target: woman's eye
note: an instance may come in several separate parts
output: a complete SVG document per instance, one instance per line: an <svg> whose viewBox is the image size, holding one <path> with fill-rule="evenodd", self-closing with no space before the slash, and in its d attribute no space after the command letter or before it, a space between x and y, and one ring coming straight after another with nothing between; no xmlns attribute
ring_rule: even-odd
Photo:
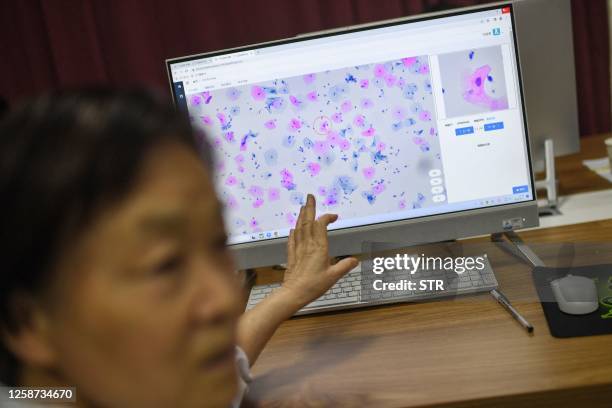
<svg viewBox="0 0 612 408"><path fill-rule="evenodd" d="M171 273L177 271L181 268L183 264L183 260L182 256L178 255L174 255L166 258L161 262L153 269L156 274L164 274Z"/></svg>

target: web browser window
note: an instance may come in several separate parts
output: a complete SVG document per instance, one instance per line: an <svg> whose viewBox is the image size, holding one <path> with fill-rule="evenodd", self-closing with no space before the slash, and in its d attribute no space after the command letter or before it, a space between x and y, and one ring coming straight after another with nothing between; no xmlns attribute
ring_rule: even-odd
<svg viewBox="0 0 612 408"><path fill-rule="evenodd" d="M396 23L248 47L170 61L169 69L176 105L187 110L194 125L208 134L216 154L215 184L226 208L226 222L231 244L285 237L295 225L300 206L305 203L307 192L317 196L317 213L336 212L340 218L329 229L346 228L534 200L514 38L511 6L487 10L409 22Z"/></svg>

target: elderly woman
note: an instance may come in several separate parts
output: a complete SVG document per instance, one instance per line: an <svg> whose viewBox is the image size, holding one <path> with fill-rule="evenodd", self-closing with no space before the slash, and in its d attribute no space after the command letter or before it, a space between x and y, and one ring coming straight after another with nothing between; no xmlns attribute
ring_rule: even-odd
<svg viewBox="0 0 612 408"><path fill-rule="evenodd" d="M0 336L0 382L10 386L76 387L77 406L134 407L219 407L238 404L249 378L248 370L280 323L323 293L358 263L353 257L331 265L328 258L327 225L337 218L329 213L316 219L314 197L309 196L288 239L288 266L282 286L253 309L243 314L240 305L241 291L226 243L221 206L211 181L210 151L197 144L187 119L166 104L143 92L98 90L44 96L14 110L0 123Z"/></svg>

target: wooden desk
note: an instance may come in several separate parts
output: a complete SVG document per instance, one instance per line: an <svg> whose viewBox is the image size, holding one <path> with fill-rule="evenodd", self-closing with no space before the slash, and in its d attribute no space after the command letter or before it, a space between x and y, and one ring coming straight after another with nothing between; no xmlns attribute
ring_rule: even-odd
<svg viewBox="0 0 612 408"><path fill-rule="evenodd" d="M529 335L487 294L416 304L400 304L290 319L281 326L253 368L255 378L248 399L255 406L325 407L330 406L419 407L612 407L612 335L564 339L553 338L550 334L531 279L530 267L502 250L492 250L489 255L502 290L519 310L535 327L534 335ZM559 249L547 251L540 243L581 242L573 264L612 263L612 219L598 222L525 232L520 234L527 242L539 244L533 246L548 264ZM558 164L560 175L566 172L576 179L560 177L565 192L580 192L579 180L583 177L597 189L601 185L586 173L579 177L575 175L583 158L601 157L602 152L586 149L580 154L561 159ZM597 139L587 139L583 144L596 146Z"/></svg>

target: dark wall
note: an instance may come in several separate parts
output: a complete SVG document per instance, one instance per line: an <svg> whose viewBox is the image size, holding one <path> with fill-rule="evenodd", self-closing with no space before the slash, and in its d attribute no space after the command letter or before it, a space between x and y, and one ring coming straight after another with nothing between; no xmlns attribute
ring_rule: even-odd
<svg viewBox="0 0 612 408"><path fill-rule="evenodd" d="M163 60L169 58L287 37L301 33L461 6L489 2L485 0L233 0L215 1L191 0L21 0L3 0L0 6L0 47L2 54L0 65L0 94L12 101L50 89L96 84L122 86L138 84L168 90L168 85ZM577 71L581 134L590 134L610 131L610 90L608 37L606 0L573 0L574 25Z"/></svg>

